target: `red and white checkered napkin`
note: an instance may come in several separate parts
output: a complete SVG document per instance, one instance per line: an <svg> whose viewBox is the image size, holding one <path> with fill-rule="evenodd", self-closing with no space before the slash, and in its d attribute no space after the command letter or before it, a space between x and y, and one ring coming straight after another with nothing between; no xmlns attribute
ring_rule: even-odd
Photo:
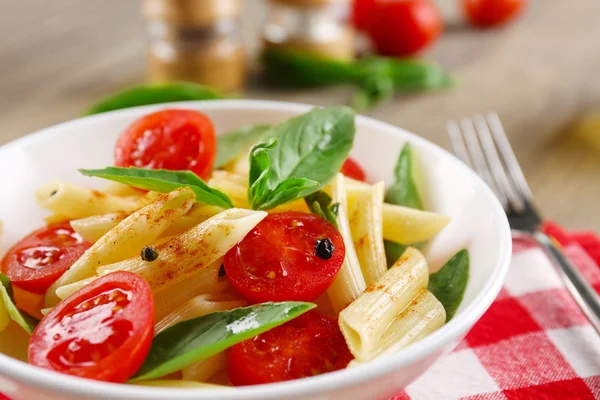
<svg viewBox="0 0 600 400"><path fill-rule="evenodd" d="M551 264L539 248L534 247L530 244L513 240L514 254L505 285L498 297L487 312L452 353L440 359L420 378L391 400L417 399L435 400L456 399L483 400L516 399L600 399L600 339L568 293ZM574 242L565 245L565 252L600 293L600 268L578 243Z"/></svg>

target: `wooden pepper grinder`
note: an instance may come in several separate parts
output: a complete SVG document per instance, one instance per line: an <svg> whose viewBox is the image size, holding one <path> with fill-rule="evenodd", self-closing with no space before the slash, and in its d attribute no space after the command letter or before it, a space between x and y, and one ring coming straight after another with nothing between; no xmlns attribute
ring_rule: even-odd
<svg viewBox="0 0 600 400"><path fill-rule="evenodd" d="M149 41L148 58L148 79L153 82L176 81L192 81L210 86L222 92L236 92L243 88L247 76L246 55L240 30L240 16L243 0L144 0L143 9Z"/></svg>
<svg viewBox="0 0 600 400"><path fill-rule="evenodd" d="M349 23L350 7L351 0L270 0L270 8L268 20L263 33L266 50L291 49L331 58L348 60L353 59L355 54L354 43L354 33Z"/></svg>

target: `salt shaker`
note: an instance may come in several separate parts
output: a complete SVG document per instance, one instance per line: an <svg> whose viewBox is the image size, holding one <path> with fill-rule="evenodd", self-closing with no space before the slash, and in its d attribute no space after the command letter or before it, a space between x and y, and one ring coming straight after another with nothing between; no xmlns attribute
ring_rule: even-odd
<svg viewBox="0 0 600 400"><path fill-rule="evenodd" d="M243 88L247 76L246 53L240 29L240 16L243 0L144 0L143 7L147 36L149 41L148 56L148 79L153 82L176 81L191 81L207 85L223 92L235 92Z"/></svg>
<svg viewBox="0 0 600 400"><path fill-rule="evenodd" d="M263 32L263 38L266 50L289 49L305 52L330 58L343 59L354 59L354 33L349 23L350 7L351 0L270 0L269 16Z"/></svg>

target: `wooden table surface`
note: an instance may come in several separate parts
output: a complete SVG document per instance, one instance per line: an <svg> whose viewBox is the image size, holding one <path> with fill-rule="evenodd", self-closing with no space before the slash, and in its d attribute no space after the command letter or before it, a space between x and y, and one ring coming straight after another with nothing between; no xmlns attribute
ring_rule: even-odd
<svg viewBox="0 0 600 400"><path fill-rule="evenodd" d="M598 0L532 0L526 15L508 28L490 31L476 31L459 27L448 30L442 39L424 56L437 61L454 72L460 83L455 90L441 94L427 94L399 97L371 112L371 116L408 129L448 148L444 127L447 120L495 109L500 114L539 205L545 215L570 227L600 230L600 186L597 174L600 170L600 153L583 144L565 138L574 119L591 110L600 110L600 48L598 44L600 7ZM75 117L93 101L120 88L143 81L145 41L138 1L104 0L32 0L26 1L0 0L0 145L43 127ZM294 101L325 105L344 103L350 94L349 88L288 92L249 88L245 97ZM244 20L247 37L257 37L265 10L261 0L248 0ZM250 50L256 50L258 40L249 40Z"/></svg>

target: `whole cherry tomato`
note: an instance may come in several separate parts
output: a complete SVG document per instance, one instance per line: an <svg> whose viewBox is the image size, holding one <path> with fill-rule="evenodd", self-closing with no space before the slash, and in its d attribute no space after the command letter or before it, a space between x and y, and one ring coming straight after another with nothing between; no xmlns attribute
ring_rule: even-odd
<svg viewBox="0 0 600 400"><path fill-rule="evenodd" d="M496 26L505 23L523 11L528 0L462 0L463 10L467 19L475 26L484 27Z"/></svg>
<svg viewBox="0 0 600 400"><path fill-rule="evenodd" d="M397 57L410 56L422 50L434 42L440 35L443 29L443 20L438 8L429 0L376 0L372 8L367 23L367 32L378 54Z"/></svg>

